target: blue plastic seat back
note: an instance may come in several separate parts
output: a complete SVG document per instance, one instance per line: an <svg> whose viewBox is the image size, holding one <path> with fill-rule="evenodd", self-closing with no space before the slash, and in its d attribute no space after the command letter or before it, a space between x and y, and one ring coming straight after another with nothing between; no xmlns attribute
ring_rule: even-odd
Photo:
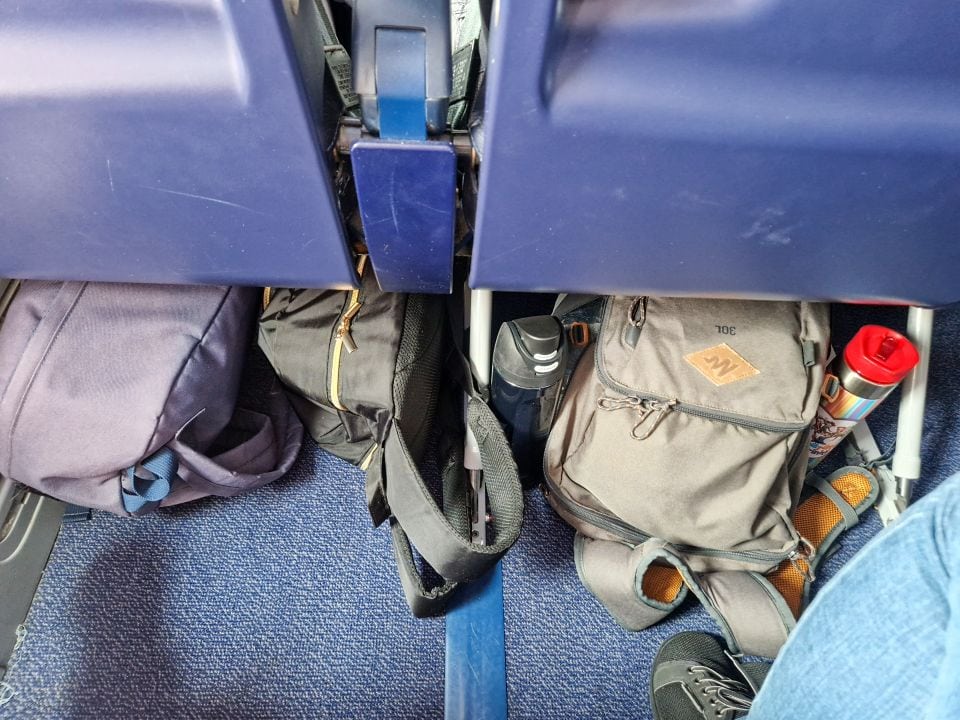
<svg viewBox="0 0 960 720"><path fill-rule="evenodd" d="M567 0L558 13L556 0L501 2L492 29L481 189L472 285L497 289L868 300L941 304L960 299L960 246L953 237L960 215L960 4L946 0L900 3L764 0L677 0L670 2Z"/></svg>

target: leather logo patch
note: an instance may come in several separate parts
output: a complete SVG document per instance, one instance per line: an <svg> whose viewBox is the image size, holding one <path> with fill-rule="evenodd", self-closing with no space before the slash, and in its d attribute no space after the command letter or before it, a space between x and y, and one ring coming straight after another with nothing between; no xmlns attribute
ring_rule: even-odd
<svg viewBox="0 0 960 720"><path fill-rule="evenodd" d="M716 386L720 386L738 381L759 374L761 372L724 342L713 347L686 355L685 360Z"/></svg>

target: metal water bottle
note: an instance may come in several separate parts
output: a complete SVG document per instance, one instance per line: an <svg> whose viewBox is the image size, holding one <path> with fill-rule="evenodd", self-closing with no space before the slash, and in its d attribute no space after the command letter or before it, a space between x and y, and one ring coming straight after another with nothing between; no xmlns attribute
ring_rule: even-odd
<svg viewBox="0 0 960 720"><path fill-rule="evenodd" d="M882 326L868 325L860 329L844 350L842 356L835 359L827 371L811 441L809 467L813 468L835 447L858 422L862 420L891 392L919 361L919 355L911 342L898 332Z"/></svg>
<svg viewBox="0 0 960 720"><path fill-rule="evenodd" d="M496 340L493 356L492 403L494 411L505 426L521 477L532 483L540 480L542 454L555 410L564 370L566 354L563 326L555 317L548 315L523 318L502 324Z"/></svg>

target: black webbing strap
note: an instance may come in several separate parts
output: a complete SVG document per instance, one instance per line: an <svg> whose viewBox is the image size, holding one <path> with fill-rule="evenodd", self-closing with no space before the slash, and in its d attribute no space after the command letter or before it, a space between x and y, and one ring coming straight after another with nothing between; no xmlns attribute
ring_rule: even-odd
<svg viewBox="0 0 960 720"><path fill-rule="evenodd" d="M442 609L457 583L475 579L491 568L514 543L519 535L523 512L522 491L515 464L499 424L489 407L480 398L472 398L468 407L468 423L479 444L490 508L494 521L489 545L472 544L465 518L469 518L468 495L462 470L458 469L459 482L447 482L443 510L438 506L422 477L397 426L386 441L383 453L383 472L386 500L393 517L392 528L399 572L409 605L416 616L434 614ZM411 542L428 564L446 581L441 587L428 591L410 550Z"/></svg>

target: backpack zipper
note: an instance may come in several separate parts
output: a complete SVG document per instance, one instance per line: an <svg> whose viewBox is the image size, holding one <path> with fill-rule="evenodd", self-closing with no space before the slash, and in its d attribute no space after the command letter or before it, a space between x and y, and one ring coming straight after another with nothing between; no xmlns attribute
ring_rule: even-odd
<svg viewBox="0 0 960 720"><path fill-rule="evenodd" d="M577 519L613 534L634 545L638 545L650 540L651 536L637 529L616 517L582 505L573 500L561 492L555 487L546 470L544 457L544 483L542 487L545 497L551 498ZM798 557L799 541L797 546L785 551L728 551L704 548L674 543L670 543L671 547L684 554L724 559L754 561L758 563L769 564L777 563Z"/></svg>
<svg viewBox="0 0 960 720"><path fill-rule="evenodd" d="M344 349L349 355L357 350L357 345L353 338L351 330L353 322L363 305L362 287L348 291L348 299L345 309L341 312L338 325L334 335L334 341L330 359L329 396L331 404L339 410L348 411L340 399L340 373ZM356 268L358 276L362 280L367 261L367 255L361 255L358 260Z"/></svg>
<svg viewBox="0 0 960 720"><path fill-rule="evenodd" d="M640 531L614 517L579 504L562 494L545 475L545 481L541 488L546 498L551 498L562 506L564 510L580 520L617 536L635 545L642 544L652 537Z"/></svg>
<svg viewBox="0 0 960 720"><path fill-rule="evenodd" d="M637 420L630 434L636 440L645 440L651 435L665 415L673 409L678 401L660 401L631 396L616 398L605 396L598 398L597 405L599 409L609 411L624 409L634 409L637 414ZM640 433L641 427L652 413L656 413L646 429Z"/></svg>

